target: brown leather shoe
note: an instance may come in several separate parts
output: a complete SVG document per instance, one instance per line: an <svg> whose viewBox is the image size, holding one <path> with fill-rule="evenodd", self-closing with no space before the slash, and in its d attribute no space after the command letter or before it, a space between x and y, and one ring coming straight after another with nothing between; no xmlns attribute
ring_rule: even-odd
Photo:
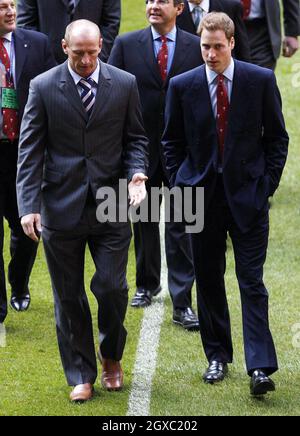
<svg viewBox="0 0 300 436"><path fill-rule="evenodd" d="M102 358L102 370L101 383L104 389L111 391L117 391L123 389L123 373L120 362L115 360Z"/></svg>
<svg viewBox="0 0 300 436"><path fill-rule="evenodd" d="M89 383L84 383L86 384L80 384L74 387L74 388L70 394L70 398L72 402L83 402L87 401L91 399L93 395L93 385Z"/></svg>

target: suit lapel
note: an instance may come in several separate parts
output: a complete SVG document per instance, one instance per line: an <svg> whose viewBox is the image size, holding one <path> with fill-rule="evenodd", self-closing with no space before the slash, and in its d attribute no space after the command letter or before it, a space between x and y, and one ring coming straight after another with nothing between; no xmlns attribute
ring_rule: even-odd
<svg viewBox="0 0 300 436"><path fill-rule="evenodd" d="M254 86L248 73L244 67L243 69L243 64L238 61L235 61L235 66L232 91L230 105L228 124L228 129L225 142L224 157L224 166L225 166L232 150L231 144L231 135L236 131L242 131L247 120L249 104L254 91Z"/></svg>
<svg viewBox="0 0 300 436"><path fill-rule="evenodd" d="M181 29L177 28L176 44L175 49L173 60L168 76L169 79L177 74L178 74L178 69L179 71L181 66L185 61L186 59L189 54L189 49L190 43L185 36L184 32ZM200 45L200 39L199 41L199 47Z"/></svg>
<svg viewBox="0 0 300 436"><path fill-rule="evenodd" d="M111 77L107 68L104 63L100 62L100 71L99 75L98 88L95 102L93 110L88 121L88 125L92 123L95 120L99 120L101 113L109 100L109 97L111 93Z"/></svg>
<svg viewBox="0 0 300 436"><path fill-rule="evenodd" d="M141 36L138 40L139 45L138 46L139 52L144 62L149 69L151 73L161 87L162 81L159 70L157 61L154 54L153 39L151 30L151 26L141 32Z"/></svg>
<svg viewBox="0 0 300 436"><path fill-rule="evenodd" d="M62 66L62 72L60 81L59 86L61 90L74 109L75 109L87 123L88 120L88 116L84 109L81 99L74 81L68 70L68 60Z"/></svg>
<svg viewBox="0 0 300 436"><path fill-rule="evenodd" d="M16 67L15 66L16 72L16 88L18 88L19 84L20 77L22 73L24 65L28 55L28 53L30 49L30 42L25 38L23 32L17 29L16 30L13 34L14 36L15 51Z"/></svg>

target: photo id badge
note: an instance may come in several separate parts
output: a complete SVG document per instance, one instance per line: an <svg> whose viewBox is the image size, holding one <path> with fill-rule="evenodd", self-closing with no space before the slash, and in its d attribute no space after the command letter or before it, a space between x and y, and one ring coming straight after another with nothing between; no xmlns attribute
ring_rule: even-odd
<svg viewBox="0 0 300 436"><path fill-rule="evenodd" d="M16 90L12 88L2 88L2 97L1 101L2 106L1 106L4 110L4 108L9 109L13 109L18 110L19 108Z"/></svg>

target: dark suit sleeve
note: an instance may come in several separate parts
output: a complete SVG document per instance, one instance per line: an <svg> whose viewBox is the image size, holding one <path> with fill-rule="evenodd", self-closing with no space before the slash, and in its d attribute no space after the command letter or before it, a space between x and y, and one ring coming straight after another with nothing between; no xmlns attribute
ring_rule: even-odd
<svg viewBox="0 0 300 436"><path fill-rule="evenodd" d="M46 116L44 106L35 81L32 81L30 87L29 96L22 121L20 134L17 175L17 194L19 213L19 217L32 213L40 213L41 201L41 189L43 166L44 161L45 143L47 132Z"/></svg>
<svg viewBox="0 0 300 436"><path fill-rule="evenodd" d="M120 25L121 13L121 4L120 0L104 0L100 23L98 23L101 30L102 35L103 39L103 45L100 57L102 61L106 62L108 59L115 39L118 34Z"/></svg>
<svg viewBox="0 0 300 436"><path fill-rule="evenodd" d="M283 5L284 23L285 35L287 36L291 36L296 37L300 35L300 11L299 0L284 0L282 1Z"/></svg>
<svg viewBox="0 0 300 436"><path fill-rule="evenodd" d="M47 37L45 38L44 49L44 71L47 71L57 65L57 63L55 59L51 48L50 43Z"/></svg>
<svg viewBox="0 0 300 436"><path fill-rule="evenodd" d="M235 32L235 39L236 43L234 51L234 55L236 59L247 62L251 61L250 51L250 47L247 32L244 21L242 18L243 14L243 10L241 4L237 3L236 2L234 14Z"/></svg>
<svg viewBox="0 0 300 436"><path fill-rule="evenodd" d="M110 55L108 61L108 63L120 69L125 70L124 59L122 42L120 37L117 37L115 41Z"/></svg>
<svg viewBox="0 0 300 436"><path fill-rule="evenodd" d="M168 90L166 99L165 122L165 129L162 138L163 151L164 153L166 167L169 177L170 185L174 186L176 175L178 170L186 157L186 143L185 134L183 113L180 98L173 79L171 79Z"/></svg>
<svg viewBox="0 0 300 436"><path fill-rule="evenodd" d="M39 30L38 14L37 5L37 1L35 0L18 0L17 5L17 21L18 27L23 27L28 28L34 30Z"/></svg>
<svg viewBox="0 0 300 436"><path fill-rule="evenodd" d="M124 127L123 141L124 155L123 154L124 170L125 174L129 181L130 181L135 173L140 173L147 174L148 166L148 141L145 134L141 111L141 107L138 90L135 77L133 79L130 92L127 111L127 115Z"/></svg>
<svg viewBox="0 0 300 436"><path fill-rule="evenodd" d="M285 128L285 124L282 112L282 106L280 93L277 85L275 76L273 72L269 70L265 91L263 105L263 124L264 130L263 137L263 141L266 163L266 174L269 179L270 195L273 195L279 184L286 160L287 159L289 138Z"/></svg>

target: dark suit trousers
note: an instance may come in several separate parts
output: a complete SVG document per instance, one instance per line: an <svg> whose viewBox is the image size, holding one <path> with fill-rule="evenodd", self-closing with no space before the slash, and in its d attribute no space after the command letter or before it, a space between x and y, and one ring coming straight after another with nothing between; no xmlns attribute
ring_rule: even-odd
<svg viewBox="0 0 300 436"><path fill-rule="evenodd" d="M276 66L276 60L274 57L269 34L268 29L267 21L263 18L264 19L246 20L245 23L249 40L251 57L251 62L257 65L274 70L275 70Z"/></svg>
<svg viewBox="0 0 300 436"><path fill-rule="evenodd" d="M7 219L10 229L10 251L11 259L8 266L8 278L13 294L17 296L22 296L29 293L28 285L30 275L36 255L38 245L25 235L21 226L18 212L16 196L16 150L3 150L6 145L0 144L1 161L0 180L0 275L0 322L3 322L7 314L7 302L5 272L3 253L4 231L3 222L3 218ZM12 143L7 146L12 148Z"/></svg>
<svg viewBox="0 0 300 436"><path fill-rule="evenodd" d="M90 287L98 302L98 323L100 346L100 350L103 357L121 361L127 334L123 324L126 312L128 300L128 289L126 279L126 270L131 233L131 229L129 223L121 224L99 223L96 218L95 205L86 207L80 223L74 229L66 231L55 230L44 227L42 233L47 261L51 277L54 296L57 336L63 366L68 383L71 386L83 383L94 383L97 376L97 371L91 315L84 285L84 263L86 246L88 246L96 268Z"/></svg>
<svg viewBox="0 0 300 436"><path fill-rule="evenodd" d="M185 308L191 305L191 291L194 281L194 273L189 235L185 233L185 227L183 223L178 223L170 222L165 224L165 247L168 272L168 285L170 294L174 308ZM161 253L159 223L155 222L151 222L143 223L139 222L134 224L134 238L136 258L136 284L137 288L143 288L151 290L155 290L160 284L161 268ZM163 170L160 167L146 185L148 194L147 198L149 211L151 215L150 198L150 193L151 187L157 187L168 186L168 183L163 174ZM173 207L172 201L170 206Z"/></svg>
<svg viewBox="0 0 300 436"><path fill-rule="evenodd" d="M225 256L227 232L229 232L232 242L235 257L236 271L241 296L244 342L247 371L250 375L252 370L260 368L271 374L278 369L275 349L268 322L268 293L263 282L263 266L265 262L268 242L269 224L268 206L258 213L255 224L251 230L243 234L236 225L232 216L225 197L222 176L218 176L218 182L215 194L205 216L205 225L202 233L192 235L192 245L197 286L198 311L202 341L208 361L215 360L231 363L233 358L233 354L229 313L225 289L224 277L226 266Z"/></svg>

